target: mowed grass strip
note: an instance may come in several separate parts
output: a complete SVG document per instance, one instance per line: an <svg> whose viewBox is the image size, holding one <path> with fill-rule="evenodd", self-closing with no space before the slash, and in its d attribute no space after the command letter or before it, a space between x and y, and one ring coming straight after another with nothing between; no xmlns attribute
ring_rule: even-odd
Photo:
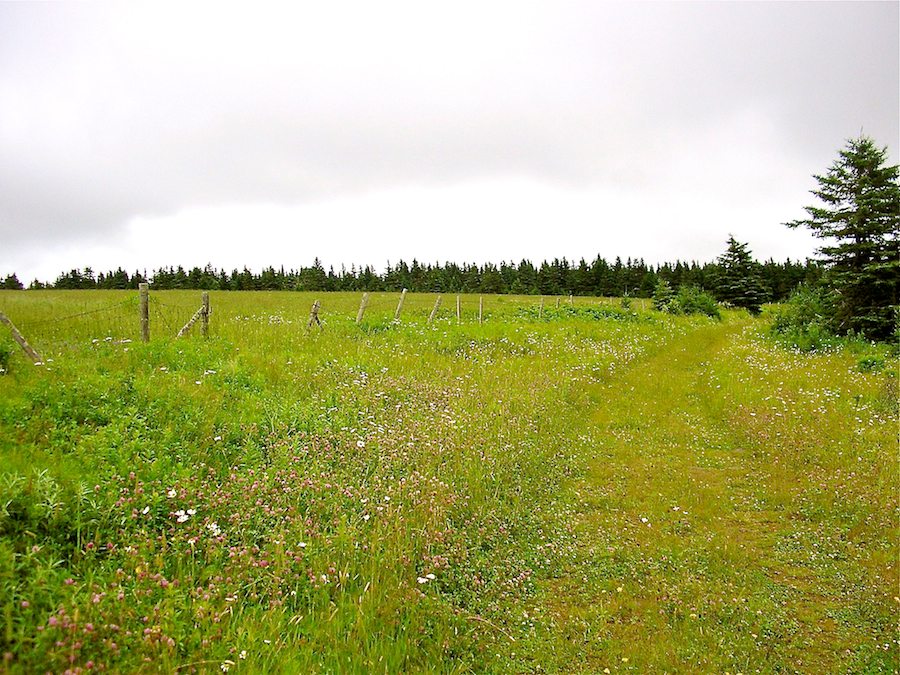
<svg viewBox="0 0 900 675"><path fill-rule="evenodd" d="M694 331L590 391L587 413L598 430L586 477L578 487L579 506L574 540L567 545L565 572L545 583L543 599L562 640L554 645L559 670L567 660L570 672L751 673L898 672L897 540L898 536L896 418L883 413L890 407L890 373L883 378L862 375L852 355L800 356L774 349L758 335L758 327L744 321Z"/></svg>

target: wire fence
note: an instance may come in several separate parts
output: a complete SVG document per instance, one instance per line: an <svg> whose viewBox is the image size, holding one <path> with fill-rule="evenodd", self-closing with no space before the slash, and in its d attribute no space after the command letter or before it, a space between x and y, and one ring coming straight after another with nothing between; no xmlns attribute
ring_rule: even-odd
<svg viewBox="0 0 900 675"><path fill-rule="evenodd" d="M313 331L368 329L389 326L399 317L404 324L454 324L504 321L513 316L520 317L523 310L540 313L566 307L600 306L618 303L614 298L460 295L380 293L366 293L364 312L360 310L364 294L356 293L210 292L213 319L208 334L237 340L248 337L248 333L267 334L267 339L278 342L298 340ZM133 291L92 291L0 291L0 307L38 352L57 353L107 342L121 343L141 341L140 296ZM199 310L201 293L194 291L155 291L148 295L150 341L172 341ZM310 319L314 302L318 303L317 322ZM201 330L195 327L188 333L199 335ZM6 337L0 330L0 341Z"/></svg>

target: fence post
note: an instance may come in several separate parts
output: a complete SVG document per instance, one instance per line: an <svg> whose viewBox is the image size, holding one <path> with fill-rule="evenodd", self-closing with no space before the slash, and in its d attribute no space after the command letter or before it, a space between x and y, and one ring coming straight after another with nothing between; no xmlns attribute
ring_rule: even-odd
<svg viewBox="0 0 900 675"><path fill-rule="evenodd" d="M0 310L0 322L5 323L11 330L14 339L32 360L36 362L42 362L41 358L37 353L27 342L8 317Z"/></svg>
<svg viewBox="0 0 900 675"><path fill-rule="evenodd" d="M208 340L210 307L209 298L209 293L205 291L202 294L201 330L203 338Z"/></svg>
<svg viewBox="0 0 900 675"><path fill-rule="evenodd" d="M558 311L560 304L560 299L558 296L556 299L556 308Z"/></svg>
<svg viewBox="0 0 900 675"><path fill-rule="evenodd" d="M435 318L442 301L442 296L438 295L436 302L428 320L428 324L431 325Z"/></svg>
<svg viewBox="0 0 900 675"><path fill-rule="evenodd" d="M542 315L544 303L544 297L542 296L540 300L539 313L539 320L542 320Z"/></svg>
<svg viewBox="0 0 900 675"><path fill-rule="evenodd" d="M141 335L141 341L145 343L149 343L149 291L149 287L147 283L139 283L139 305L140 313Z"/></svg>
<svg viewBox="0 0 900 675"><path fill-rule="evenodd" d="M312 326L314 322L319 325L320 329L324 329L318 315L319 310L321 306L319 301L315 300L312 307L309 321L307 329L308 331Z"/></svg>
<svg viewBox="0 0 900 675"><path fill-rule="evenodd" d="M356 323L359 324L362 320L364 316L368 302L369 298L369 293L365 292L362 297L361 303L356 319Z"/></svg>
<svg viewBox="0 0 900 675"><path fill-rule="evenodd" d="M479 325L483 325L483 296L479 296Z"/></svg>
<svg viewBox="0 0 900 675"><path fill-rule="evenodd" d="M395 320L399 319L407 292L406 287L402 291L401 295L395 315Z"/></svg>
<svg viewBox="0 0 900 675"><path fill-rule="evenodd" d="M458 324L461 323L461 316L460 297L458 294L456 297L456 308L457 320Z"/></svg>

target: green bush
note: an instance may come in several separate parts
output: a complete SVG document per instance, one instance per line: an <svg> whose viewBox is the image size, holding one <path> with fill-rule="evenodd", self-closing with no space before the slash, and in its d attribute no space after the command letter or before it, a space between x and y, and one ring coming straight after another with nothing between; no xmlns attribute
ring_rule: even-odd
<svg viewBox="0 0 900 675"><path fill-rule="evenodd" d="M675 297L675 301L683 314L696 314L701 313L716 319L721 319L720 311L717 303L713 296L696 286L681 285Z"/></svg>
<svg viewBox="0 0 900 675"><path fill-rule="evenodd" d="M669 284L665 280L660 280L655 289L653 299L654 309L672 314L704 314L712 318L721 319L720 311L716 300L708 293L696 286L688 285L680 285L677 294L673 292Z"/></svg>
<svg viewBox="0 0 900 675"><path fill-rule="evenodd" d="M834 327L835 315L834 297L823 289L800 286L790 297L787 303L776 311L771 330L783 341L803 351L811 351L831 346L835 339Z"/></svg>

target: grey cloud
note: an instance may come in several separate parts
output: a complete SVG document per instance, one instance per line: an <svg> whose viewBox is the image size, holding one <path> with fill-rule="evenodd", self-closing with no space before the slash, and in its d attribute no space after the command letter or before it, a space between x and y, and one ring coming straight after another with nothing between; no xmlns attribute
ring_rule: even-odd
<svg viewBox="0 0 900 675"><path fill-rule="evenodd" d="M30 5L0 5L0 233L4 240L109 231L133 215L166 214L187 206L246 201L295 203L413 182L437 184L493 175L524 175L580 186L609 182L636 188L656 178L661 154L673 136L689 134L751 109L765 110L780 128L786 153L810 158L815 171L860 127L898 153L898 3L681 3L567 4L510 20L527 40L500 22L503 12L489 11L495 22L456 36L439 36L434 25L413 23L379 41L362 16L343 27L334 14L320 28L329 36L304 52L303 41L316 39L316 25L290 30L273 25L278 15L247 19L246 35L232 34L242 17L211 17L208 26L183 21L166 33L164 15L145 36L138 25L148 6L125 22L112 5ZM367 51L352 53L353 41L363 41ZM507 50L491 47L492 33ZM388 20L404 20L402 11L394 11Z"/></svg>

